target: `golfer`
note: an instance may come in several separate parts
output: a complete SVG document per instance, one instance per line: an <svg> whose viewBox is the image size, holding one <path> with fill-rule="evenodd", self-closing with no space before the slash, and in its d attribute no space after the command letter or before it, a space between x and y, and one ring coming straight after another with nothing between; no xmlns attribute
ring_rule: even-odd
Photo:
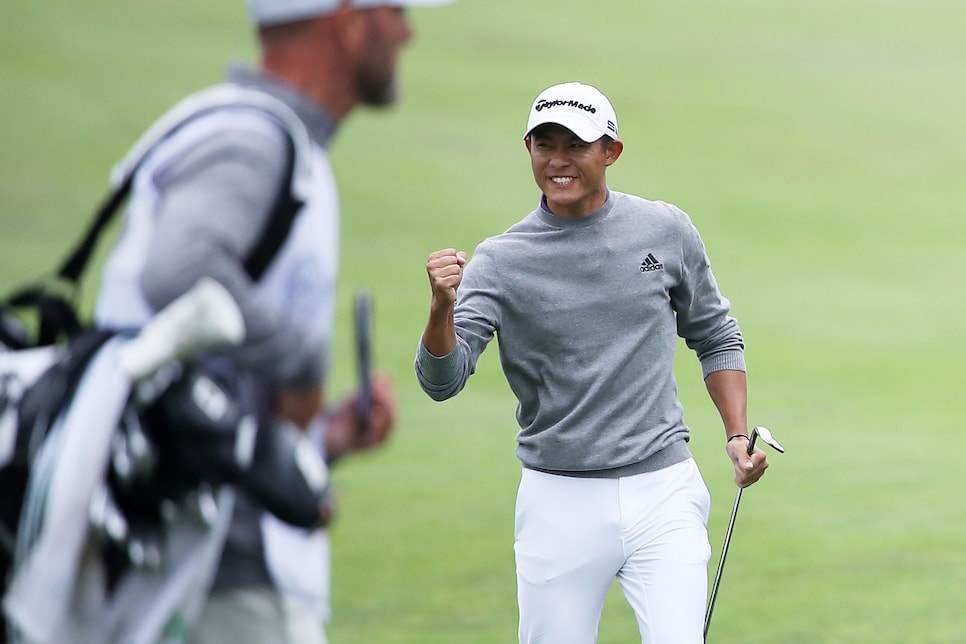
<svg viewBox="0 0 966 644"><path fill-rule="evenodd" d="M482 241L470 262L465 253L451 248L431 253L426 266L432 290L429 316L414 364L420 386L435 400L445 400L462 391L486 345L498 334L501 365L517 401L517 455L524 464L514 512L520 643L594 643L607 592L615 575L636 615L642 643L675 644L701 643L707 588L709 492L687 446L690 435L676 391L672 360L679 335L700 361L707 389L723 420L725 448L734 465L737 485L745 487L760 479L768 464L760 448L748 456L744 340L712 273L703 242L687 214L673 205L610 190L604 174L623 152L617 117L608 99L593 86L567 82L544 90L533 101L524 137L541 200L537 208L504 233Z"/></svg>

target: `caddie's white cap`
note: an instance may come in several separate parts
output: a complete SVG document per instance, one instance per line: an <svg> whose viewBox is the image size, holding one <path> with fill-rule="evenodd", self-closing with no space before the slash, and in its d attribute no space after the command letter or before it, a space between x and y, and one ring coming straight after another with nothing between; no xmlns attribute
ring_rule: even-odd
<svg viewBox="0 0 966 644"><path fill-rule="evenodd" d="M454 0L246 0L249 14L253 23L262 26L280 24L329 15L333 13L346 1L354 8L363 9L384 6L407 7L437 6L454 2Z"/></svg>
<svg viewBox="0 0 966 644"><path fill-rule="evenodd" d="M537 96L531 107L524 139L528 137L534 128L547 123L558 124L570 130L585 142L593 142L605 135L618 139L618 128L616 114L608 98L595 87L577 82L568 82L547 88Z"/></svg>

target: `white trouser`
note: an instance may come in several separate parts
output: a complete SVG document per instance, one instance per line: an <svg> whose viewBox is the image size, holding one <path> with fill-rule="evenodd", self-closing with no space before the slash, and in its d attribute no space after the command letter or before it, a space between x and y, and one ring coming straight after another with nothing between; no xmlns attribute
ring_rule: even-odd
<svg viewBox="0 0 966 644"><path fill-rule="evenodd" d="M693 458L661 470L617 479L583 478L554 475L524 469L517 497L515 527L515 550L520 618L519 637L523 644L588 644L596 642L598 625L609 587L616 576L636 616L643 644L701 644L707 591L707 566L711 553L707 530L710 495Z"/></svg>
<svg viewBox="0 0 966 644"><path fill-rule="evenodd" d="M328 644L323 622L305 604L287 597L270 588L238 589L214 594L208 600L202 613L201 618L189 640L190 644Z"/></svg>

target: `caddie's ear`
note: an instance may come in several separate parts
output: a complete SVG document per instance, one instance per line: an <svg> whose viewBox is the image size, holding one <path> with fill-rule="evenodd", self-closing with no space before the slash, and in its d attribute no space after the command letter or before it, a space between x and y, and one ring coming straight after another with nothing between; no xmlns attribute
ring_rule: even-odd
<svg viewBox="0 0 966 644"><path fill-rule="evenodd" d="M353 8L350 2L345 0L331 17L335 30L344 50L354 58L360 56L368 45L368 26L365 12Z"/></svg>
<svg viewBox="0 0 966 644"><path fill-rule="evenodd" d="M609 166L616 162L623 150L623 142L620 140L614 140L609 144L605 161L605 166Z"/></svg>

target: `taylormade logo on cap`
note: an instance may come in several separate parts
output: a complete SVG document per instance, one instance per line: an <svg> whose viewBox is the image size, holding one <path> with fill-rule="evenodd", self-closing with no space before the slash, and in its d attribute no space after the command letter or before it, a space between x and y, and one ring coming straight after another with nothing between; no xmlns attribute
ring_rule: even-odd
<svg viewBox="0 0 966 644"><path fill-rule="evenodd" d="M534 107L534 109L538 112L545 109L557 106L566 106L584 110L592 113L596 113L596 108L590 105L585 105L575 100L559 100L561 99L552 100L540 99Z"/></svg>
<svg viewBox="0 0 966 644"><path fill-rule="evenodd" d="M325 16L335 13L343 3L348 2L353 8L364 9L382 6L405 7L434 6L448 4L456 0L246 0L249 14L253 23L262 26L281 24Z"/></svg>
<svg viewBox="0 0 966 644"><path fill-rule="evenodd" d="M611 104L604 94L594 87L577 82L570 82L553 86L540 93L532 104L524 138L528 137L535 127L549 123L560 125L570 130L585 142L593 142L606 135L618 139L617 116Z"/></svg>

